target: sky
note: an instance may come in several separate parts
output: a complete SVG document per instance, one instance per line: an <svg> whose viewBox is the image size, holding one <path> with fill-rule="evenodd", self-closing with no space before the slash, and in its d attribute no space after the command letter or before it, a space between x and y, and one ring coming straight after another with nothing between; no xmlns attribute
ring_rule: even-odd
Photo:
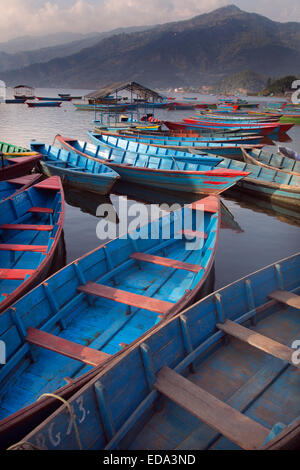
<svg viewBox="0 0 300 470"><path fill-rule="evenodd" d="M277 21L300 21L300 0L181 0L65 0L0 0L0 16L1 20L0 41L4 42L15 37L30 35L43 35L55 32L68 31L79 33L85 33L97 31L101 32L120 27L150 25L186 19L232 3L244 10L258 13Z"/></svg>

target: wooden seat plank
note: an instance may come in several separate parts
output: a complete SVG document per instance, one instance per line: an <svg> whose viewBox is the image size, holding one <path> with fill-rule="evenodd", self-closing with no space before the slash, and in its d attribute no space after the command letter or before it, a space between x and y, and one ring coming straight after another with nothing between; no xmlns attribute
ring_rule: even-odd
<svg viewBox="0 0 300 470"><path fill-rule="evenodd" d="M257 422L228 405L169 368L165 366L158 372L154 387L161 393L216 430L242 448L248 450L252 450L260 448L269 434L269 430Z"/></svg>
<svg viewBox="0 0 300 470"><path fill-rule="evenodd" d="M156 256L149 254L142 253L138 252L134 252L130 257L134 259L160 265L165 266L172 268L181 269L198 273L200 270L204 268L199 265L190 263L183 262L176 260L164 257Z"/></svg>
<svg viewBox="0 0 300 470"><path fill-rule="evenodd" d="M36 270L26 269L14 269L0 268L0 279L4 280L24 280L27 275L32 275L35 271Z"/></svg>
<svg viewBox="0 0 300 470"><path fill-rule="evenodd" d="M300 309L300 296L295 294L288 291L280 290L278 290L273 292L268 296L271 298L287 305L294 308L299 309Z"/></svg>
<svg viewBox="0 0 300 470"><path fill-rule="evenodd" d="M111 355L76 343L59 337L41 330L30 327L27 331L26 341L36 345L63 355L82 362L89 365L96 366L105 361Z"/></svg>
<svg viewBox="0 0 300 470"><path fill-rule="evenodd" d="M78 287L78 290L85 293L109 299L117 302L144 309L156 312L162 314L166 314L174 305L173 303L129 292L122 290L99 284L91 282L87 282L86 284Z"/></svg>
<svg viewBox="0 0 300 470"><path fill-rule="evenodd" d="M216 213L218 210L218 199L213 196L209 196L197 201L196 201L191 204L191 208L194 210L198 210L207 212Z"/></svg>
<svg viewBox="0 0 300 470"><path fill-rule="evenodd" d="M300 367L300 365L293 364L292 359L293 349L261 334L253 330L247 328L237 323L227 319L224 323L218 323L217 327L224 332L244 342L273 356L288 362L296 366L296 367Z"/></svg>
<svg viewBox="0 0 300 470"><path fill-rule="evenodd" d="M54 227L53 225L40 225L22 224L2 224L0 227L0 229L7 230L26 230L45 231L52 231Z"/></svg>
<svg viewBox="0 0 300 470"><path fill-rule="evenodd" d="M14 251L33 252L39 252L46 253L47 251L48 246L46 245L31 245L11 244L0 244L0 250L5 251Z"/></svg>
<svg viewBox="0 0 300 470"><path fill-rule="evenodd" d="M57 191L60 190L60 182L59 177L55 176L48 178L36 184L35 187L36 188L46 189L55 190Z"/></svg>
<svg viewBox="0 0 300 470"><path fill-rule="evenodd" d="M50 208L36 207L32 207L26 212L35 213L46 213L53 214L54 210Z"/></svg>

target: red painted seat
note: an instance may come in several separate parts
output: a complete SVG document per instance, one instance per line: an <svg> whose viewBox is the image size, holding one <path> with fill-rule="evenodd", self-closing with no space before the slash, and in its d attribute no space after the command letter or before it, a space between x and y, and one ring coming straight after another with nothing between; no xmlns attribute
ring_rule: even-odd
<svg viewBox="0 0 300 470"><path fill-rule="evenodd" d="M35 188L40 188L45 189L56 190L56 191L60 190L60 181L59 177L55 176L53 176L51 177L46 179L40 182L35 185Z"/></svg>
<svg viewBox="0 0 300 470"><path fill-rule="evenodd" d="M39 225L21 224L4 224L0 226L0 229L7 230L26 230L45 231L52 231L54 226L52 225Z"/></svg>
<svg viewBox="0 0 300 470"><path fill-rule="evenodd" d="M198 273L201 269L205 269L199 265L190 263L183 262L165 257L155 256L154 255L137 252L131 255L130 257L137 260L165 266L172 268L181 269Z"/></svg>
<svg viewBox="0 0 300 470"><path fill-rule="evenodd" d="M53 209L49 208L37 207L33 207L31 208L26 212L37 213L46 213L53 214Z"/></svg>
<svg viewBox="0 0 300 470"><path fill-rule="evenodd" d="M195 210L197 210L214 213L218 211L218 199L213 196L209 196L197 201L196 201L191 204L191 208Z"/></svg>
<svg viewBox="0 0 300 470"><path fill-rule="evenodd" d="M110 355L92 348L87 347L71 341L62 338L35 328L30 327L27 331L26 341L36 345L63 355L90 365L96 366L105 361Z"/></svg>
<svg viewBox="0 0 300 470"><path fill-rule="evenodd" d="M5 251L9 251L38 252L46 253L47 251L48 246L46 245L27 245L9 244L0 244L0 250Z"/></svg>
<svg viewBox="0 0 300 470"><path fill-rule="evenodd" d="M78 287L78 290L85 293L109 299L114 301L132 306L139 308L148 310L156 312L162 314L166 314L174 305L173 303L129 292L107 286L91 282L87 282L86 284Z"/></svg>
<svg viewBox="0 0 300 470"><path fill-rule="evenodd" d="M24 269L7 269L1 268L0 271L0 279L11 280L24 280L27 275L32 275L35 271L36 270Z"/></svg>

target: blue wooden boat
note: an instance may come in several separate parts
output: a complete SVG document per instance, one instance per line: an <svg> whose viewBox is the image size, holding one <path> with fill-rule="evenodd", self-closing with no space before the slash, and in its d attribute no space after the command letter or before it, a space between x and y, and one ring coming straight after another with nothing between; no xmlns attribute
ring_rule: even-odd
<svg viewBox="0 0 300 470"><path fill-rule="evenodd" d="M252 274L208 296L138 341L112 362L79 391L13 448L22 449L74 450L125 450L218 450L299 449L300 425L300 380L298 355L294 341L298 343L300 328L300 253Z"/></svg>
<svg viewBox="0 0 300 470"><path fill-rule="evenodd" d="M217 169L222 168L244 172L248 172L248 175L243 179L237 182L237 186L246 192L255 193L259 193L260 195L280 204L291 205L299 208L300 202L300 177L295 174L289 174L275 169L259 167L259 166L230 159L224 157L222 161L218 165ZM194 156L199 156L196 149L189 149ZM63 138L58 139L63 143ZM89 151L89 149L84 151Z"/></svg>
<svg viewBox="0 0 300 470"><path fill-rule="evenodd" d="M133 232L104 244L59 271L14 304L14 315L9 309L0 316L0 340L7 342L6 363L0 367L0 419L6 419L0 422L0 442L3 447L9 427L15 436L24 431L47 408L47 400L36 401L41 394L52 392L69 382L69 390L75 391L78 384L82 385L102 367L130 343L160 322L182 310L199 295L214 261L220 225L220 202L218 197L210 196L163 216ZM57 393L67 393L64 388ZM21 410L29 404L29 410Z"/></svg>
<svg viewBox="0 0 300 470"><path fill-rule="evenodd" d="M265 168L276 170L285 173L292 174L296 176L300 176L300 161L294 160L287 157L282 154L277 153L273 153L261 150L254 149L250 150L241 147L245 161L255 165L261 166Z"/></svg>
<svg viewBox="0 0 300 470"><path fill-rule="evenodd" d="M43 279L48 272L55 250L61 235L64 217L64 198L60 178L54 177L38 183L26 190L6 200L0 204L0 219L1 241L0 247L1 255L0 282L0 312L2 312L35 284Z"/></svg>
<svg viewBox="0 0 300 470"><path fill-rule="evenodd" d="M55 101L53 102L60 101L71 101L71 97L69 96L65 97L35 97L40 101Z"/></svg>
<svg viewBox="0 0 300 470"><path fill-rule="evenodd" d="M145 144L138 139L135 142L131 139L123 138L123 136L109 136L102 134L88 132L89 136L94 142L99 141L99 144L111 148L122 148L125 150L129 150L138 153L148 153L160 155L165 155L167 148L170 156L174 150L185 151L189 152L189 143L185 141L185 148L181 145L176 145L177 143L166 145L161 145L161 141L153 139L155 143L148 144L149 146L147 150L145 150ZM241 145L237 143L191 142L192 143L191 147L200 152L207 154L213 154L221 157L225 156L230 157L242 158L243 153L242 152ZM261 149L264 145L256 144L243 144L244 150Z"/></svg>
<svg viewBox="0 0 300 470"><path fill-rule="evenodd" d="M193 136L168 135L168 133L150 133L142 131L138 133L128 130L119 130L115 132L109 132L97 127L95 129L95 133L103 135L107 137L118 137L125 138L133 142L147 143L149 145L158 145L162 147L181 147L182 152L186 148L200 146L204 143L218 143L237 144L241 145L248 144L256 145L261 143L263 137L250 134L233 135L227 134L222 135L214 134L210 134L203 136Z"/></svg>
<svg viewBox="0 0 300 470"><path fill-rule="evenodd" d="M77 110L88 111L94 111L111 112L109 111L116 112L124 112L128 110L135 109L137 105L133 104L131 105L126 103L104 104L99 104L79 103L73 103Z"/></svg>
<svg viewBox="0 0 300 470"><path fill-rule="evenodd" d="M265 197L278 204L283 204L288 206L292 205L296 208L300 208L300 176L293 174L283 172L277 169L267 168L249 163L246 163L231 159L223 158L222 162L219 163L218 168L234 169L251 173L251 174L238 182L235 188L251 194L255 194L261 197Z"/></svg>
<svg viewBox="0 0 300 470"><path fill-rule="evenodd" d="M8 104L22 104L26 101L25 100L24 98L17 98L13 99L5 99L5 103Z"/></svg>
<svg viewBox="0 0 300 470"><path fill-rule="evenodd" d="M41 101L39 102L27 102L26 104L30 107L60 107L62 103L61 101Z"/></svg>
<svg viewBox="0 0 300 470"><path fill-rule="evenodd" d="M210 112L205 114L201 113L196 114L196 119L198 119L210 121L211 119L215 120L219 120L225 122L232 122L251 123L255 123L274 122L272 121L278 122L280 115L277 114L275 115L270 114L268 115L247 114L249 113L242 114L238 114L234 113L234 114L229 113L225 114Z"/></svg>
<svg viewBox="0 0 300 470"><path fill-rule="evenodd" d="M120 176L112 169L104 165L99 161L93 161L85 157L66 150L34 141L31 144L31 149L38 152L42 155L42 159L40 163L43 173L48 176L58 175L64 183L80 189L101 194L109 194L112 188Z"/></svg>
<svg viewBox="0 0 300 470"><path fill-rule="evenodd" d="M36 174L30 174L22 177L16 178L10 180L2 181L0 183L0 204L7 199L12 197L28 188L34 184L38 182L42 175Z"/></svg>
<svg viewBox="0 0 300 470"><path fill-rule="evenodd" d="M71 139L67 139L61 136L55 136L65 148L84 156L101 161L115 170L126 181L167 190L189 192L199 194L219 194L235 184L249 173L213 168L218 162L213 161L213 164L208 167L207 162L207 156L199 156L195 160L192 155L178 152L178 155L167 155L163 156L137 153L104 147L100 145L95 145ZM211 157L212 160L216 157Z"/></svg>

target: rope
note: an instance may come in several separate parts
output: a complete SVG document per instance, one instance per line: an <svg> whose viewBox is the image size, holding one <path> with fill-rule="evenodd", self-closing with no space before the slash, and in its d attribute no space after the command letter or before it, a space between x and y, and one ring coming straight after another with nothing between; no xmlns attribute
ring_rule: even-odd
<svg viewBox="0 0 300 470"><path fill-rule="evenodd" d="M75 434L80 451L81 449L82 451L82 446L81 442L78 428L76 422L75 418L74 413L71 406L68 401L61 397L61 396L51 393L44 393L37 399L39 400L42 398L47 397L51 397L57 399L63 403L67 408L71 417L75 432Z"/></svg>
<svg viewBox="0 0 300 470"><path fill-rule="evenodd" d="M26 441L19 441L18 443L14 444L6 449L7 450L44 450L35 445L30 442ZM23 446L28 446L32 448L30 449L23 448L18 448Z"/></svg>
<svg viewBox="0 0 300 470"><path fill-rule="evenodd" d="M80 450L82 450L82 446L78 429L73 411L68 401L61 397L55 394L51 393L44 393L37 399L39 400L45 397L49 397L57 399L63 403L67 408L70 414L74 428L77 441ZM20 440L18 443L11 445L7 450L13 450L24 445L32 446L32 450L44 450L29 442Z"/></svg>

